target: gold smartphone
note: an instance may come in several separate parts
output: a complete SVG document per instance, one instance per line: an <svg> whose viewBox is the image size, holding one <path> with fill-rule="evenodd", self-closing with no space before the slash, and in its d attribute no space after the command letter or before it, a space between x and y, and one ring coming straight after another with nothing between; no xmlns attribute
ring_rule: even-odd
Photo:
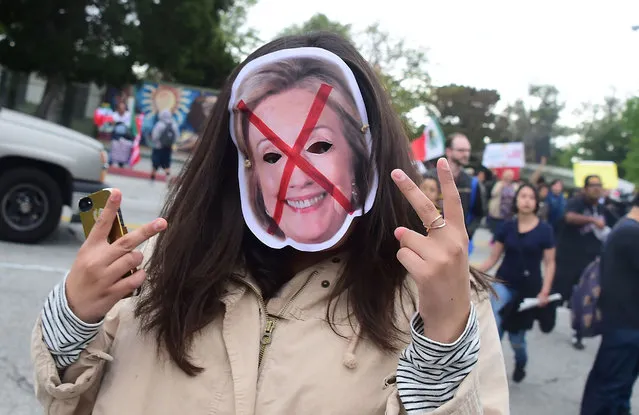
<svg viewBox="0 0 639 415"><path fill-rule="evenodd" d="M111 188L106 188L81 199L79 202L80 219L83 226L85 237L89 237L88 236L106 205L111 195ZM128 232L123 220L121 211L119 208L117 215L112 226L107 239L110 244L123 236Z"/></svg>
<svg viewBox="0 0 639 415"><path fill-rule="evenodd" d="M88 236L106 205L111 195L111 188L106 188L79 200L79 213L85 236ZM121 210L119 208L117 214L107 238L108 243L112 243L127 234L128 231L124 223ZM138 269L133 269L123 276L123 278L127 277L133 274Z"/></svg>

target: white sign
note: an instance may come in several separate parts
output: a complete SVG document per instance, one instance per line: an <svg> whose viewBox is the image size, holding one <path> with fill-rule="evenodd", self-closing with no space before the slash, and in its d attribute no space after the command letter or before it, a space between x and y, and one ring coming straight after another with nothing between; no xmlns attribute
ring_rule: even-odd
<svg viewBox="0 0 639 415"><path fill-rule="evenodd" d="M484 151L482 164L486 167L491 168L500 168L504 167L517 168L521 168L525 166L524 147L523 142L513 142L509 143L495 143L487 144Z"/></svg>

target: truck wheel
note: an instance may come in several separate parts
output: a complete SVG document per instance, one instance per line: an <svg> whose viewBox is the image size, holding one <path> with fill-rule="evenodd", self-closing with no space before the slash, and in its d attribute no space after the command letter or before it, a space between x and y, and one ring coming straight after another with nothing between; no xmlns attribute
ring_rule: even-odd
<svg viewBox="0 0 639 415"><path fill-rule="evenodd" d="M61 191L57 183L49 176L40 170L29 168L19 168L7 171L0 176L0 239L23 243L36 243L50 235L58 226L63 205Z"/></svg>

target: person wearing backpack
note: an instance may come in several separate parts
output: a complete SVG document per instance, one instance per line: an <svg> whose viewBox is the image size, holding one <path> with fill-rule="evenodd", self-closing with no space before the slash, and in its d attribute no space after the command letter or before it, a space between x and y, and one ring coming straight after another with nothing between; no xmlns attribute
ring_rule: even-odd
<svg viewBox="0 0 639 415"><path fill-rule="evenodd" d="M639 194L634 197L632 210L617 222L604 243L600 261L600 296L596 305L600 311L602 319L600 324L601 342L584 390L581 406L580 415L615 414L631 414L632 389L639 375L639 247L637 243L639 236Z"/></svg>
<svg viewBox="0 0 639 415"><path fill-rule="evenodd" d="M179 136L179 128L170 111L165 109L160 112L158 121L153 128L151 136L152 152L151 158L152 160L152 167L151 180L154 180L158 169L163 168L168 181L170 173L170 169L172 152L172 148Z"/></svg>

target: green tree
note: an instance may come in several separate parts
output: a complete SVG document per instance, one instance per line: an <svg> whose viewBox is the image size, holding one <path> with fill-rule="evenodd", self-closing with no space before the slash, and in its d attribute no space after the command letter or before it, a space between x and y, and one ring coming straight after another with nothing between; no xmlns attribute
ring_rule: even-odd
<svg viewBox="0 0 639 415"><path fill-rule="evenodd" d="M361 32L353 32L351 26L333 21L323 14L316 14L307 21L299 25L293 25L283 30L279 35L303 34L319 31L327 31L336 33L353 42L365 59L374 67L390 96L394 107L401 119L407 133L411 138L420 135L423 128L417 125L413 118L414 113L424 109L429 100L431 92L431 81L426 68L427 62L425 50L409 47L403 39L394 38L387 32L383 31L377 23L371 25Z"/></svg>
<svg viewBox="0 0 639 415"><path fill-rule="evenodd" d="M423 125L419 126L414 120L413 114L421 112L427 112L426 105L430 103L432 92L431 79L427 71L428 60L424 49L410 47L403 39L394 37L388 32L381 29L378 22L368 27L356 37L356 44L360 52L375 69L390 97L395 110L400 117L408 136L412 139L422 135Z"/></svg>
<svg viewBox="0 0 639 415"><path fill-rule="evenodd" d="M536 160L535 149L537 140L569 134L570 130L560 125L558 121L566 105L559 100L559 91L554 85L529 85L529 96L527 100L518 100L504 110L501 116L508 120L508 127L505 134L509 137L509 141L520 141L524 143L526 150L526 156L528 160Z"/></svg>
<svg viewBox="0 0 639 415"><path fill-rule="evenodd" d="M237 63L227 48L225 36L220 27L220 13L232 6L232 0L137 0L136 5L136 14L139 25L139 39L133 39L132 45L140 62L158 69L165 80L214 88L221 86Z"/></svg>
<svg viewBox="0 0 639 415"><path fill-rule="evenodd" d="M445 134L456 132L463 133L469 138L474 152L481 154L485 145L484 138L489 137L491 141L498 142L502 141L504 134L496 128L503 127L503 122L498 123L497 117L494 113L494 108L500 99L500 94L496 90L481 89L453 84L436 88L434 103L441 115L440 121Z"/></svg>
<svg viewBox="0 0 639 415"><path fill-rule="evenodd" d="M625 171L625 177L626 179L639 185L639 97L635 97L627 100L622 116L622 124L629 138L628 151L622 165Z"/></svg>
<svg viewBox="0 0 639 415"><path fill-rule="evenodd" d="M339 22L330 20L327 16L321 13L317 13L308 20L300 24L291 25L280 32L277 37L292 35L312 33L322 31L326 31L338 34L352 42L351 24L342 24Z"/></svg>
<svg viewBox="0 0 639 415"><path fill-rule="evenodd" d="M579 126L578 130L583 139L579 144L580 149L579 156L585 160L601 160L612 161L618 164L619 168L619 173L622 177L625 173L625 169L621 164L625 158L629 148L629 136L622 122L622 116L624 105L618 98L612 96L604 98L604 104L588 105L585 106L590 113L590 118L585 121Z"/></svg>
<svg viewBox="0 0 639 415"><path fill-rule="evenodd" d="M15 71L25 73L35 72L47 79L44 97L36 114L45 117L52 102L64 87L74 82L92 82L118 86L134 81L133 65L147 65L162 74L162 79L214 87L221 85L236 62L226 49L225 38L221 32L219 12L231 6L231 0L150 0L124 1L98 0L63 0L54 2L0 0L0 25L6 29L5 36L0 37L0 63Z"/></svg>
<svg viewBox="0 0 639 415"><path fill-rule="evenodd" d="M88 81L118 83L129 81L133 79L131 68L136 59L122 45L127 45L137 30L134 20L130 18L133 12L133 2L95 1L68 1L44 2L33 0L14 1L10 0L0 0L0 23L5 29L5 36L0 38L0 64L14 71L25 73L35 72L48 79L44 97L37 115L44 116L54 97L58 94L65 83L77 81L84 82Z"/></svg>
<svg viewBox="0 0 639 415"><path fill-rule="evenodd" d="M248 12L257 2L257 0L235 0L232 6L227 9L220 12L220 29L226 44L227 50L237 61L241 60L257 48L261 41L255 29L246 27Z"/></svg>

